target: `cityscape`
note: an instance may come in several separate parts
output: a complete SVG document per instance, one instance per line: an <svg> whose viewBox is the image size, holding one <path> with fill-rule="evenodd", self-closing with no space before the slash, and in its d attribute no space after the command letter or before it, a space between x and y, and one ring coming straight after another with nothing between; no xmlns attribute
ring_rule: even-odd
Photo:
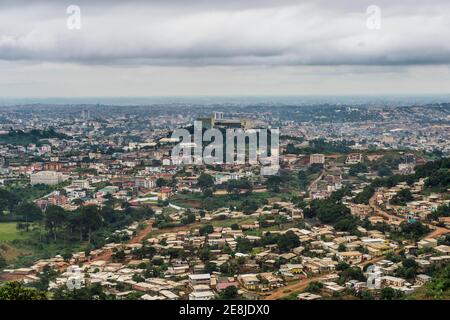
<svg viewBox="0 0 450 320"><path fill-rule="evenodd" d="M40 105L4 107L0 113L2 220L2 280L37 288L57 299L83 298L160 300L259 299L356 299L447 298L448 292L433 291L447 271L450 254L449 204L450 102L430 105L393 107L317 105L313 106L205 106L197 108L164 105L123 107L103 105ZM179 140L170 136L174 129L191 126L196 119L213 128L280 128L279 170L276 175L261 176L258 164L241 163L203 164L174 163L170 153Z"/></svg>
<svg viewBox="0 0 450 320"><path fill-rule="evenodd" d="M376 4L323 1L200 1L153 1L105 2L81 0L71 5L39 1L31 3L6 1L0 5L0 273L0 300L79 300L114 301L114 305L134 301L184 317L246 316L273 317L284 303L293 310L317 303L338 302L344 311L349 300L357 303L429 300L450 300L450 116L449 3L438 0L434 4L380 1Z"/></svg>

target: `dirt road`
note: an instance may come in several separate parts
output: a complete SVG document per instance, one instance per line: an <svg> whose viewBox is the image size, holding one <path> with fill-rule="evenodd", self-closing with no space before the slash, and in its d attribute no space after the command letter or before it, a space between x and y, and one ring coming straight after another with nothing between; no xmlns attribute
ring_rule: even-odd
<svg viewBox="0 0 450 320"><path fill-rule="evenodd" d="M140 231L127 242L130 244L134 244L142 242L148 235L152 230L152 228L154 221L155 220L151 219L146 221L143 223L147 223L147 227ZM112 256L112 250L108 250L90 260L93 261L100 261L98 260L110 261Z"/></svg>
<svg viewBox="0 0 450 320"><path fill-rule="evenodd" d="M151 219L144 222L148 225L130 240L128 243L132 244L141 243L148 235L152 230L152 225L153 227L154 220Z"/></svg>
<svg viewBox="0 0 450 320"><path fill-rule="evenodd" d="M269 295L263 298L266 300L275 300L283 298L288 296L294 292L298 292L306 289L309 284L314 281L319 281L325 278L330 273L326 273L309 278L301 280L301 281L294 284L279 288L275 290ZM364 267L367 265L373 264L384 259L384 256L381 256L362 262L357 266ZM402 249L398 249L394 252L400 253Z"/></svg>
<svg viewBox="0 0 450 320"><path fill-rule="evenodd" d="M306 289L309 284L314 281L318 281L324 277L323 273L322 275L314 277L304 279L294 284L279 288L275 290L269 295L265 297L264 296L264 300L277 300L288 296L294 292L299 291Z"/></svg>
<svg viewBox="0 0 450 320"><path fill-rule="evenodd" d="M425 238L438 238L446 234L450 233L450 230L446 228L442 227L437 227L433 226L435 229ZM428 226L430 226L429 224Z"/></svg>

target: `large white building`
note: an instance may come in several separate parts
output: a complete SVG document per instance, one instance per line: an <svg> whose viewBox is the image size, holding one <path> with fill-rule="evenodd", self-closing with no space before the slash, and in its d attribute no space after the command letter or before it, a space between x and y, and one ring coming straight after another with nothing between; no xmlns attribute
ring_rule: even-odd
<svg viewBox="0 0 450 320"><path fill-rule="evenodd" d="M55 185L67 180L67 177L60 173L53 171L40 171L42 172L33 173L30 175L31 185L41 184L50 185Z"/></svg>

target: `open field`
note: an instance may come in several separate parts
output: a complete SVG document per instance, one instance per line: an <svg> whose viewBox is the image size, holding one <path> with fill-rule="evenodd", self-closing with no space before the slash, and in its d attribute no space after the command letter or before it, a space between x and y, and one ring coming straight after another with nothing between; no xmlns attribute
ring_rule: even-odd
<svg viewBox="0 0 450 320"><path fill-rule="evenodd" d="M16 223L14 222L8 222L4 223L0 223L0 242L16 240L17 239L24 239L28 236L22 231L20 231L16 229Z"/></svg>

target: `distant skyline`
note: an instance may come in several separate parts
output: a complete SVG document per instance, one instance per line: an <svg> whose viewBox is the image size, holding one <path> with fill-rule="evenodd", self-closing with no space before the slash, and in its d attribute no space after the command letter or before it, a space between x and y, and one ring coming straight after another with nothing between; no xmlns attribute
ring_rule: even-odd
<svg viewBox="0 0 450 320"><path fill-rule="evenodd" d="M446 0L427 2L417 0L389 1L344 0L340 1L249 0L245 1L193 0L116 1L82 0L74 2L41 0L0 1L0 103L10 98L42 98L53 97L84 98L95 97L274 96L392 95L435 95L450 94L450 2ZM81 10L81 29L72 31L67 28L68 5L77 5ZM365 11L374 4L381 9L380 30L367 28L367 21L372 16Z"/></svg>

